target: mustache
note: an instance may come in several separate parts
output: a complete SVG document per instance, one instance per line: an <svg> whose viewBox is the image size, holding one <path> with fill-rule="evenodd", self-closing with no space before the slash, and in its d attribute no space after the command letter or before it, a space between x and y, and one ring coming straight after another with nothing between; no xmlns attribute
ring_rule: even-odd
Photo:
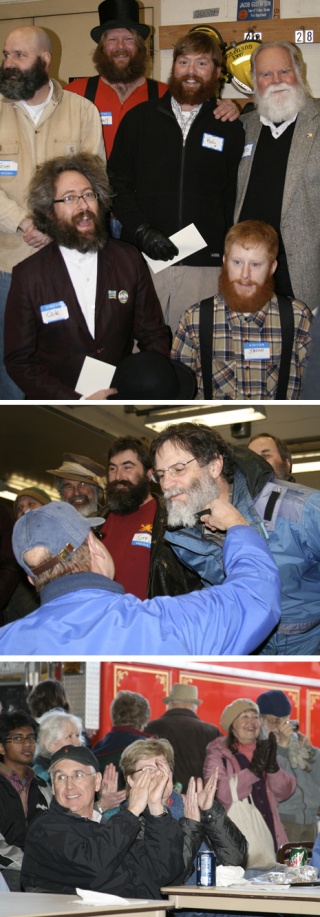
<svg viewBox="0 0 320 917"><path fill-rule="evenodd" d="M22 72L18 69L20 68L10 68L8 67L4 68L2 64L1 72L2 70L2 79L9 79L13 76L20 78L22 74Z"/></svg>
<svg viewBox="0 0 320 917"><path fill-rule="evenodd" d="M264 94L264 98L267 98L279 91L287 91L291 93L292 95L295 91L295 87L287 84L288 83L281 83L274 86L270 86L265 90Z"/></svg>

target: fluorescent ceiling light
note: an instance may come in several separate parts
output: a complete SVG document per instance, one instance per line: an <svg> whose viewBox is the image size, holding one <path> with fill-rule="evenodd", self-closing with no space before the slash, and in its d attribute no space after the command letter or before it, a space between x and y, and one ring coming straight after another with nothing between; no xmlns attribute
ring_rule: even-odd
<svg viewBox="0 0 320 917"><path fill-rule="evenodd" d="M219 426L250 422L260 420L266 420L266 413L262 410L250 407L236 409L230 408L226 410L216 409L211 410L207 413L200 410L196 412L194 411L189 414L183 414L183 422L191 422L193 423L202 422L209 426L217 427ZM145 423L145 426L159 433L169 425L181 422L181 414L177 413L174 418L171 414L162 420L156 419L152 420L152 413ZM165 410L162 412L165 417ZM156 418L155 412L154 417Z"/></svg>
<svg viewBox="0 0 320 917"><path fill-rule="evenodd" d="M13 501L16 499L17 495L18 494L11 491L9 491L4 490L0 492L0 498L8 500Z"/></svg>
<svg viewBox="0 0 320 917"><path fill-rule="evenodd" d="M316 461L308 461L297 463L293 462L292 471L295 474L306 472L311 472L320 471L320 460Z"/></svg>

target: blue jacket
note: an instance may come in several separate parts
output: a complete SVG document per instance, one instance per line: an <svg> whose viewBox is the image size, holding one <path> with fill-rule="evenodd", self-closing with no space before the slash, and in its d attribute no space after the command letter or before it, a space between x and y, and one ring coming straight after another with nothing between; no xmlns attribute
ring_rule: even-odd
<svg viewBox="0 0 320 917"><path fill-rule="evenodd" d="M266 643L263 651L270 653L320 653L320 492L295 483L276 481L265 484L256 498L252 500L243 473L237 468L232 502L252 524L253 510L259 516L280 574L282 616L277 631ZM213 536L206 537L200 528L166 531L166 539L172 547L180 562L193 569L199 574L204 585L222 583L224 579L221 541ZM269 500L273 493L277 497L269 522L266 518Z"/></svg>
<svg viewBox="0 0 320 917"><path fill-rule="evenodd" d="M143 601L132 595L123 593L122 587L103 576L91 573L70 575L54 581L45 586L41 594L42 607L26 617L2 628L0 632L0 655L54 655L58 658L71 655L166 654L182 655L247 654L254 650L278 623L280 616L280 596L278 571L266 543L251 527L235 526L227 532L223 548L223 561L226 577L222 585L178 597L163 596Z"/></svg>

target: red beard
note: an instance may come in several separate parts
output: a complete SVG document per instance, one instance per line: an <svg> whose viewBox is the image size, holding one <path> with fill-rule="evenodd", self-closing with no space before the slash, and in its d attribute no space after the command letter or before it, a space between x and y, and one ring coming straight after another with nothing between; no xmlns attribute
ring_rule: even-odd
<svg viewBox="0 0 320 917"><path fill-rule="evenodd" d="M271 298L274 291L273 275L269 276L262 285L254 284L254 291L250 297L242 296L235 290L234 281L230 281L228 274L227 267L223 265L219 280L219 292L223 297L228 307L231 311L245 313L256 313L268 303Z"/></svg>
<svg viewBox="0 0 320 917"><path fill-rule="evenodd" d="M172 71L168 84L168 88L171 94L181 106L183 104L198 105L202 104L207 100L215 96L217 89L218 80L214 72L210 80L205 80L201 77L197 77L197 84L189 86L185 85L186 75L183 78L174 76Z"/></svg>

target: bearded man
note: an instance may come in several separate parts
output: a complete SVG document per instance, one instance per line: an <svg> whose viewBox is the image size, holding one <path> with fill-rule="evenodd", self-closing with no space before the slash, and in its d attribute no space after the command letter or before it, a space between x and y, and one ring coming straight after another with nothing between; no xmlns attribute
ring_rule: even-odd
<svg viewBox="0 0 320 917"><path fill-rule="evenodd" d="M242 115L246 136L243 156L239 169L235 220L260 219L270 223L278 232L280 239L278 266L275 276L275 289L278 294L293 296L303 301L313 310L319 305L320 289L320 232L319 228L320 116L319 101L310 97L302 76L302 61L296 48L289 42L281 41L273 43L262 43L251 57L252 76L255 91L256 111Z"/></svg>
<svg viewBox="0 0 320 917"><path fill-rule="evenodd" d="M309 330L312 313L304 303L274 294L273 279L277 265L278 237L273 227L261 221L247 220L234 226L226 236L223 266L219 281L219 295L198 303L186 311L180 320L173 342L172 358L189 366L197 376L199 397L223 399L296 399L299 395L302 375L310 344ZM292 321L292 336L287 337L287 315Z"/></svg>
<svg viewBox="0 0 320 917"><path fill-rule="evenodd" d="M151 472L151 464L148 449L142 440L129 436L116 439L108 453L107 478L107 518L101 529L101 539L112 554L115 567L115 577L127 592L131 593L142 599L146 599L149 570L151 543L154 519L157 508L157 501L150 492Z"/></svg>
<svg viewBox="0 0 320 917"><path fill-rule="evenodd" d="M161 97L167 89L166 84L145 77L148 59L148 54L145 42L150 32L150 27L139 21L139 5L137 0L103 0L98 7L100 25L93 28L90 34L97 46L93 54L93 62L97 71L97 76L73 80L66 88L70 92L84 96L95 104L100 113L106 151L109 158L117 129L124 114L135 106L149 99Z"/></svg>
<svg viewBox="0 0 320 917"><path fill-rule="evenodd" d="M146 264L136 248L107 238L105 220L110 204L110 190L104 164L98 155L80 154L70 158L66 156L50 160L37 169L30 187L29 206L34 224L54 240L51 244L14 268L12 283L7 303L5 329L5 354L7 370L29 399L80 399L78 379L86 357L114 366L131 353L134 338L140 350L155 350L169 357L169 330L164 324L160 306ZM89 394L88 398L103 400L112 390L104 388Z"/></svg>
<svg viewBox="0 0 320 917"><path fill-rule="evenodd" d="M51 46L49 37L43 29L31 26L22 26L10 32L4 42L4 58L0 70L0 121L1 143L0 188L0 399L18 399L23 398L23 392L7 374L3 362L3 326L5 306L11 281L12 267L50 242L47 232L36 227L26 205L28 185L37 165L45 161L58 152L70 156L84 151L98 154L105 160L104 146L99 116L94 106L88 100L67 96L58 82L50 78Z"/></svg>
<svg viewBox="0 0 320 917"><path fill-rule="evenodd" d="M216 105L221 67L221 52L211 36L203 32L191 32L178 40L173 52L173 64L167 92L161 100L145 102L126 114L119 126L110 160L110 171L115 192L114 211L123 228L121 237L135 244L151 259L169 261L180 253L180 261L153 275L153 279L166 319L174 332L181 314L185 308L204 297L216 293L226 231L231 226L235 200L237 170L243 148L243 128L239 122L224 122L215 118ZM205 243L202 249L185 258L169 237L191 223L195 224Z"/></svg>

